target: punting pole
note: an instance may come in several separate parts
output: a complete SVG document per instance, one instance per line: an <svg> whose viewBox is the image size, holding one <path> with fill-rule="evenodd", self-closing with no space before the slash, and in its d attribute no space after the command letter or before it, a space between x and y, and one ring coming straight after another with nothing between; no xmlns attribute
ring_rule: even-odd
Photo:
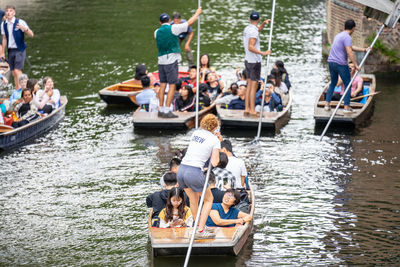
<svg viewBox="0 0 400 267"><path fill-rule="evenodd" d="M195 124L195 128L198 129L199 121L199 88L200 60L200 20L201 14L198 18L197 25L197 59L196 63L197 67L197 71L196 86L197 86L196 93L196 111ZM200 8L201 4L201 0L198 0L198 8Z"/></svg>
<svg viewBox="0 0 400 267"><path fill-rule="evenodd" d="M193 244L194 240L195 233L197 229L197 227L199 220L201 211L204 201L205 192L207 188L212 165L211 164L211 159L209 163L205 181L198 209L194 226L192 232L189 245L186 256L185 260L184 267L187 267L189 260Z"/></svg>
<svg viewBox="0 0 400 267"><path fill-rule="evenodd" d="M267 61L265 73L265 80L263 89L262 98L261 108L258 126L257 136L255 138L252 142L258 142L260 137L261 131L262 122L263 114L264 103L265 99L265 94L267 79L268 73L269 71L270 55L267 55ZM268 50L271 50L271 46L273 29L274 20L275 6L275 0L273 0L272 9L271 21L269 39L268 46Z"/></svg>
<svg viewBox="0 0 400 267"><path fill-rule="evenodd" d="M400 0L397 0L390 15L388 17L385 23L382 25L373 41L370 47L359 66L361 68L378 38L379 36L382 32L385 27L387 27L394 28L397 22L400 18ZM339 107L351 85L354 79L357 75L358 74L358 70L357 70L351 81L348 85L338 104L335 109L328 122L323 132L320 137L319 141L322 141L323 137L328 129Z"/></svg>

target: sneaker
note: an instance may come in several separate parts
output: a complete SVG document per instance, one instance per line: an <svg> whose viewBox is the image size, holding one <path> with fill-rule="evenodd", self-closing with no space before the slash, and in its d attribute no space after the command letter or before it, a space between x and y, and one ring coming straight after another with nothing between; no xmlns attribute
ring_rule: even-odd
<svg viewBox="0 0 400 267"><path fill-rule="evenodd" d="M343 114L350 114L354 113L354 110L351 108L347 109L345 109L343 110Z"/></svg>
<svg viewBox="0 0 400 267"><path fill-rule="evenodd" d="M165 117L165 113L160 111L158 111L158 117L163 118Z"/></svg>
<svg viewBox="0 0 400 267"><path fill-rule="evenodd" d="M164 118L178 118L178 116L172 113L172 111L167 112L169 113L164 113Z"/></svg>
<svg viewBox="0 0 400 267"><path fill-rule="evenodd" d="M331 109L330 105L325 105L324 108L325 111L331 111Z"/></svg>
<svg viewBox="0 0 400 267"><path fill-rule="evenodd" d="M207 232L207 231L204 230L201 232L196 231L195 236L195 240L204 239L210 239L215 238L215 234Z"/></svg>
<svg viewBox="0 0 400 267"><path fill-rule="evenodd" d="M214 228L210 228L212 227L205 226L204 229L204 231L211 233L215 233L216 229Z"/></svg>

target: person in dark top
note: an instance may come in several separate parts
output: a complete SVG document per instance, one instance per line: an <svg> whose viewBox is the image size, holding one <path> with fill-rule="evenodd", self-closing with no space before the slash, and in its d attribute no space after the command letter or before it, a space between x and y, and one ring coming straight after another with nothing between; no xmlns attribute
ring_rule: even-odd
<svg viewBox="0 0 400 267"><path fill-rule="evenodd" d="M278 73L279 71L281 81L285 83L288 89L289 91L291 87L291 84L289 80L289 73L288 75L287 71L284 66L284 62L280 60L277 60L274 64L273 68L278 70Z"/></svg>
<svg viewBox="0 0 400 267"><path fill-rule="evenodd" d="M209 180L209 185L211 189L212 194L214 198L213 203L221 203L224 195L224 191L221 190L215 187L216 183L215 175L213 171L210 171ZM206 176L206 171L205 174Z"/></svg>
<svg viewBox="0 0 400 267"><path fill-rule="evenodd" d="M191 85L185 85L184 87L180 89L180 95L174 102L174 110L183 112L186 111L195 111L195 100L193 91Z"/></svg>
<svg viewBox="0 0 400 267"><path fill-rule="evenodd" d="M246 86L245 84L242 84L239 86L238 93L239 98L235 99L234 99L229 103L228 108L229 109L236 109L243 110L245 109L245 105L246 89L247 91Z"/></svg>
<svg viewBox="0 0 400 267"><path fill-rule="evenodd" d="M206 107L210 106L211 102L211 101L208 94L208 85L204 83L203 83L199 85L199 110L200 110Z"/></svg>
<svg viewBox="0 0 400 267"><path fill-rule="evenodd" d="M29 89L24 89L22 92L22 97L23 101L19 103L15 102L12 106L13 111L15 111L18 115L19 121L15 121L12 123L12 127L17 128L25 125L36 119L40 118L40 113L38 113L38 108L32 98L32 94Z"/></svg>

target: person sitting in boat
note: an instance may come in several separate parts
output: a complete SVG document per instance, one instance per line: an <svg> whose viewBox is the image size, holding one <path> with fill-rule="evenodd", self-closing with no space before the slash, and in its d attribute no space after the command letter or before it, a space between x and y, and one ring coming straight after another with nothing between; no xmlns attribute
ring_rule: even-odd
<svg viewBox="0 0 400 267"><path fill-rule="evenodd" d="M282 101L279 95L274 91L275 87L273 82L272 80L268 80L265 86L265 94L263 110L264 112L268 111L272 112L277 111L282 111L283 109ZM261 112L261 108L262 96L263 89L262 91L261 89L257 95L256 106L256 110L257 112Z"/></svg>
<svg viewBox="0 0 400 267"><path fill-rule="evenodd" d="M193 223L193 217L191 211L189 207L185 205L185 201L184 190L178 187L176 187L169 190L166 206L159 214L160 223L159 227L162 228L187 227L187 226L191 227Z"/></svg>
<svg viewBox="0 0 400 267"><path fill-rule="evenodd" d="M228 163L225 168L231 172L235 177L235 181L234 186L236 188L245 188L245 178L247 175L247 170L245 164L243 160L233 155L233 150L231 142L227 139L221 141L221 151L225 153L228 157Z"/></svg>
<svg viewBox="0 0 400 267"><path fill-rule="evenodd" d="M213 203L221 203L224 195L225 191L221 190L220 189L216 187L216 177L213 171L210 171L209 178L209 184L213 198ZM205 170L204 175L206 175L207 171L206 172Z"/></svg>
<svg viewBox="0 0 400 267"><path fill-rule="evenodd" d="M154 85L154 84L156 81L156 79L152 73L149 73L147 67L143 64L139 64L136 66L135 73L133 83L135 85L141 85L141 78L145 76L148 76L150 79L150 85Z"/></svg>
<svg viewBox="0 0 400 267"><path fill-rule="evenodd" d="M200 71L199 69L200 76L200 80L202 83L206 81L206 75L211 72L215 72L215 69L211 67L210 66L210 59L208 54L202 54L200 58Z"/></svg>
<svg viewBox="0 0 400 267"><path fill-rule="evenodd" d="M136 95L136 101L139 105L138 110L145 112L149 112L150 102L152 98L157 98L157 95L154 89L150 87L150 78L146 75L141 78L141 84L143 88L143 91Z"/></svg>
<svg viewBox="0 0 400 267"><path fill-rule="evenodd" d="M211 101L208 94L208 85L203 83L202 82L199 86L199 110L201 110L205 108L205 107L209 107L211 103Z"/></svg>
<svg viewBox="0 0 400 267"><path fill-rule="evenodd" d="M39 81L36 79L29 79L27 82L27 89L29 89L31 91L32 97L37 106L39 106L39 104L37 100L37 96L36 95L40 87L39 85Z"/></svg>
<svg viewBox="0 0 400 267"><path fill-rule="evenodd" d="M43 79L43 88L45 89L38 90L36 94L36 100L38 101L39 105L38 107L40 112L42 112L46 114L50 114L53 110L59 107L60 99L60 92L59 90L54 88L54 83L52 78L48 76L44 78Z"/></svg>
<svg viewBox="0 0 400 267"><path fill-rule="evenodd" d="M284 66L284 62L280 60L277 60L274 64L273 69L275 69L278 71L280 78L281 81L284 82L288 90L290 90L291 86L290 80L289 79L289 75L287 71Z"/></svg>
<svg viewBox="0 0 400 267"><path fill-rule="evenodd" d="M27 82L28 80L28 76L25 74L21 74L18 79L20 87L14 91L10 97L9 101L10 109L14 103L17 102L17 104L18 104L24 101L23 100L21 97L22 91L26 89Z"/></svg>
<svg viewBox="0 0 400 267"><path fill-rule="evenodd" d="M195 65L191 65L189 69L189 76L181 79L181 86L183 87L187 85L191 85L193 89L191 90L195 93L197 89L197 66Z"/></svg>
<svg viewBox="0 0 400 267"><path fill-rule="evenodd" d="M245 105L246 89L247 91L246 87L247 83L244 81L240 82L238 82L238 87L239 85L238 92L238 98L231 100L228 106L228 109L232 109L243 110L245 109Z"/></svg>
<svg viewBox="0 0 400 267"><path fill-rule="evenodd" d="M190 85L185 85L184 87L179 90L180 95L174 102L174 110L177 111L184 112L188 112L195 111L195 99L194 94L192 90L192 86Z"/></svg>
<svg viewBox="0 0 400 267"><path fill-rule="evenodd" d="M178 172L180 164L181 164L181 159L177 157L173 157L170 161L169 164L169 171L172 172L176 174ZM162 189L165 189L164 178L164 174L160 179L160 184Z"/></svg>
<svg viewBox="0 0 400 267"><path fill-rule="evenodd" d="M224 152L220 151L219 154L220 160L218 165L213 169L213 173L215 174L216 178L216 187L221 190L225 190L231 188L236 188L235 181L236 183L236 179L232 172L226 168L227 165L229 160L227 154Z"/></svg>
<svg viewBox="0 0 400 267"><path fill-rule="evenodd" d="M273 80L275 87L274 91L281 96L281 99L284 99L286 96L288 101L288 93L289 91L285 83L281 80L281 76L282 74L276 69L272 69L271 73L272 74L267 77L267 80Z"/></svg>
<svg viewBox="0 0 400 267"><path fill-rule="evenodd" d="M217 98L214 102L216 104L221 104L222 109L223 108L227 108L230 102L235 99L239 98L238 93L238 85L235 81L235 83L232 83L227 92L225 92L219 96Z"/></svg>
<svg viewBox="0 0 400 267"><path fill-rule="evenodd" d="M214 100L221 94L223 89L224 89L224 84L219 78L215 71L212 71L206 75L206 80L209 88L208 89L210 99Z"/></svg>
<svg viewBox="0 0 400 267"><path fill-rule="evenodd" d="M249 214L243 212L233 206L237 205L240 201L240 194L238 190L231 189L226 190L221 203L213 203L210 214L206 222L206 226L211 227L233 227L236 225L241 225L252 220L252 216Z"/></svg>
<svg viewBox="0 0 400 267"><path fill-rule="evenodd" d="M12 110L17 113L19 120L12 123L12 128L17 128L25 125L39 118L40 117L40 113L38 112L38 108L34 102L32 98L32 95L29 89L24 89L22 92L22 98L20 98L24 101L18 103L14 102Z"/></svg>

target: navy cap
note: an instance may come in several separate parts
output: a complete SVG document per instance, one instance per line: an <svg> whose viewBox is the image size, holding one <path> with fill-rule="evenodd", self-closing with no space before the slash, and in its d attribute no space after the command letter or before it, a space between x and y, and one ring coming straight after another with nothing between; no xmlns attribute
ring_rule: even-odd
<svg viewBox="0 0 400 267"><path fill-rule="evenodd" d="M164 13L162 13L159 18L160 22L164 22L169 21L170 18L168 14Z"/></svg>
<svg viewBox="0 0 400 267"><path fill-rule="evenodd" d="M253 20L258 20L260 17L258 12L254 11L250 14L250 19Z"/></svg>

